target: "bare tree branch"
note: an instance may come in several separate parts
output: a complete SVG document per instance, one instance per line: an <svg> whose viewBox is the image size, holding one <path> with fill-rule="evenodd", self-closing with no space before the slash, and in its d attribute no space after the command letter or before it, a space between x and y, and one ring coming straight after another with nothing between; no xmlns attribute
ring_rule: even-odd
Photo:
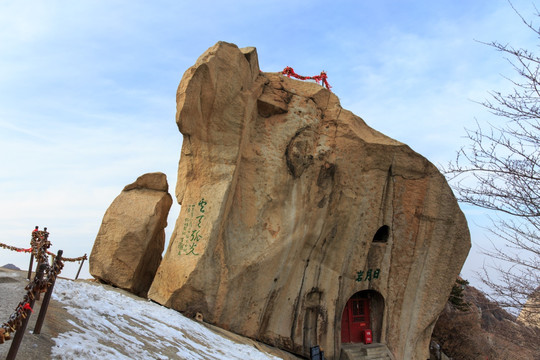
<svg viewBox="0 0 540 360"><path fill-rule="evenodd" d="M496 260L496 264L484 266L479 274L481 279L491 290L490 298L516 314L521 310L540 324L540 136L540 55L532 50L520 48L494 41L481 43L501 52L514 71L515 78L505 78L514 86L510 93L491 91L489 99L479 103L500 120L497 124L481 125L477 120L475 129L466 129L468 145L457 152L456 159L443 170L447 176L460 201L506 215L492 220L492 226L489 230L492 241L492 250L483 250L485 254ZM509 3L526 27L540 39L540 29L520 14L511 3ZM534 18L540 17L537 9Z"/></svg>

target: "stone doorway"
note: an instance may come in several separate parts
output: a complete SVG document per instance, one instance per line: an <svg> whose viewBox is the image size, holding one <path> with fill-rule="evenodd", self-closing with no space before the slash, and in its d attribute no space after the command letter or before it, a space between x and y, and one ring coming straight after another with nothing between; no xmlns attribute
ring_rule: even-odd
<svg viewBox="0 0 540 360"><path fill-rule="evenodd" d="M380 293L372 290L364 290L356 293L348 300L342 313L341 330L341 343L364 343L364 331L369 329L372 332L373 342L380 342L383 316L384 312L384 299Z"/></svg>

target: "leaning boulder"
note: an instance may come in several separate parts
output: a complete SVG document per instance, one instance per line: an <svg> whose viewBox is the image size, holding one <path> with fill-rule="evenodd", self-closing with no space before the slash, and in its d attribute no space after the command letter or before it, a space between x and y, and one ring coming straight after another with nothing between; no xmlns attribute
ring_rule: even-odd
<svg viewBox="0 0 540 360"><path fill-rule="evenodd" d="M256 49L220 42L205 52L184 75L177 91L177 124L184 137L180 158L176 196L182 207L167 251L149 291L151 299L190 315L201 313L206 321L308 358L312 346L321 345L327 359L338 359L344 344L366 341L367 329L372 331L372 340L392 353L396 359L426 359L432 330L470 248L470 239L466 221L443 175L430 162L407 146L370 128L362 119L341 107L337 96L317 84L290 79L278 73L259 72Z"/></svg>
<svg viewBox="0 0 540 360"><path fill-rule="evenodd" d="M161 255L164 248L165 233L164 229L167 225L167 218L172 202L172 198L168 191L168 185L165 174L157 172L145 174L139 177L134 183L127 185L106 211L89 259L90 274L100 280L141 296L145 296L151 284L161 260Z"/></svg>

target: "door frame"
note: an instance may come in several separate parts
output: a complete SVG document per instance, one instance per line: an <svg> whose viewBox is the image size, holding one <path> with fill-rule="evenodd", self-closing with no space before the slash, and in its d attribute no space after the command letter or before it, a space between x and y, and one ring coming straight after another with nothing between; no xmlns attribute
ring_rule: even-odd
<svg viewBox="0 0 540 360"><path fill-rule="evenodd" d="M363 330L368 329L372 330L373 342L380 342L381 338L384 312L384 298L379 292L372 290L364 290L355 293L348 299L342 312L341 321L341 343L363 343ZM355 327L353 320L354 316L353 311L353 304L363 304L364 308L359 312L368 317L363 319L362 316L356 316L357 324ZM364 325L359 324L364 321Z"/></svg>

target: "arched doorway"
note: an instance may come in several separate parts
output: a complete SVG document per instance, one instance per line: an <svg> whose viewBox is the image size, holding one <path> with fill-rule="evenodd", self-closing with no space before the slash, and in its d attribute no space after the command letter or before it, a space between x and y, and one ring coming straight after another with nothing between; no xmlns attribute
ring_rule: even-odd
<svg viewBox="0 0 540 360"><path fill-rule="evenodd" d="M384 300L381 294L372 290L364 290L356 293L348 300L342 313L341 330L341 343L360 343L364 341L364 330L372 330L373 342L380 342L383 316L384 312Z"/></svg>

